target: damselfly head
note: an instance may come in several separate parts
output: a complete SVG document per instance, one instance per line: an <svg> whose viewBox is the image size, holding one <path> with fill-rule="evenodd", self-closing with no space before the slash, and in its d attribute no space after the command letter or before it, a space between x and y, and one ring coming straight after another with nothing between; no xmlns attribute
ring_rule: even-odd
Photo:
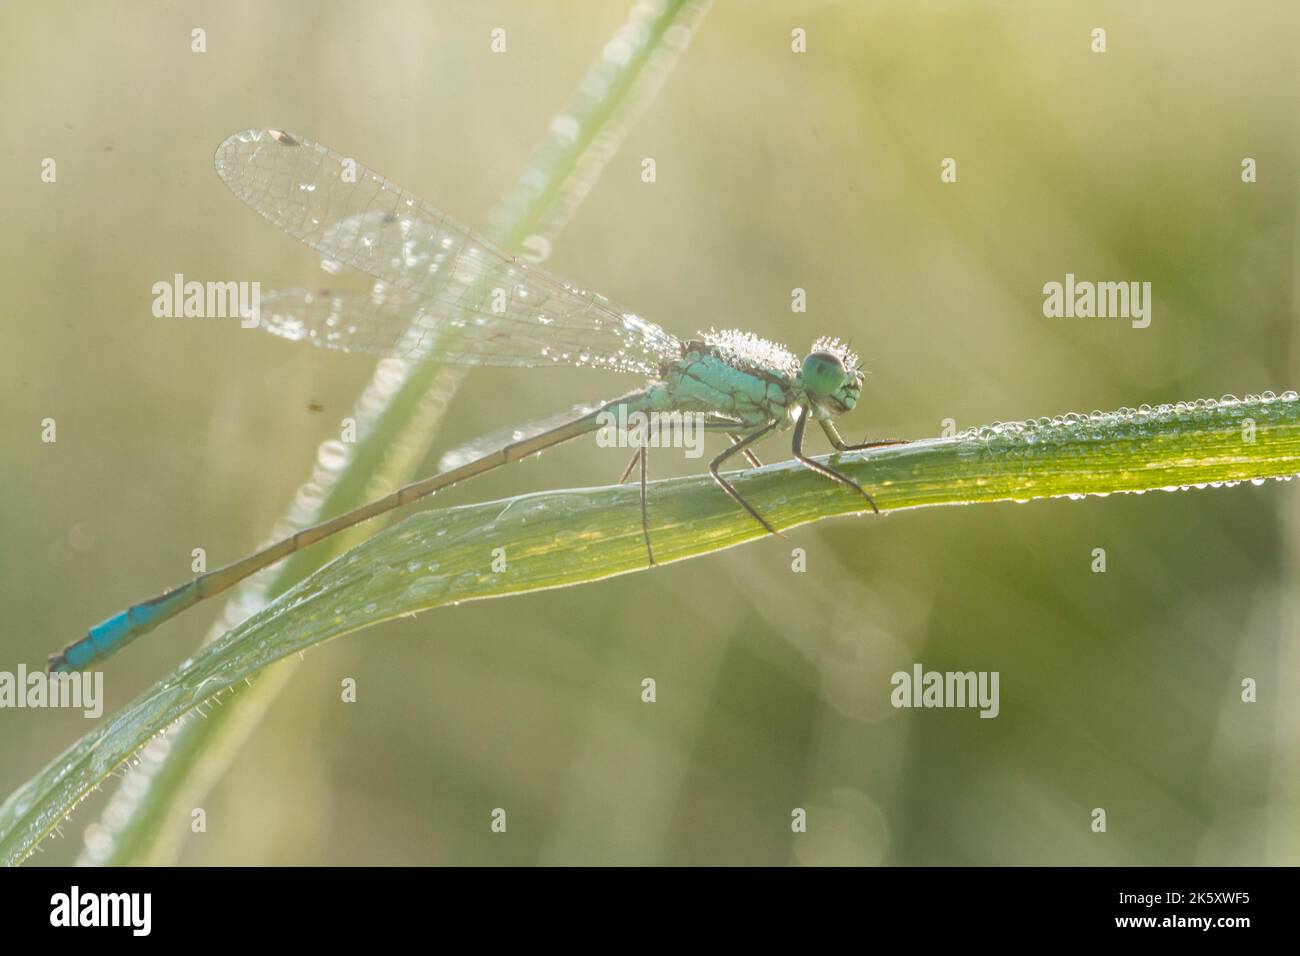
<svg viewBox="0 0 1300 956"><path fill-rule="evenodd" d="M834 338L822 338L814 342L811 351L802 363L801 379L804 390L810 400L832 415L837 415L851 410L857 404L863 382L858 356L847 345Z"/></svg>

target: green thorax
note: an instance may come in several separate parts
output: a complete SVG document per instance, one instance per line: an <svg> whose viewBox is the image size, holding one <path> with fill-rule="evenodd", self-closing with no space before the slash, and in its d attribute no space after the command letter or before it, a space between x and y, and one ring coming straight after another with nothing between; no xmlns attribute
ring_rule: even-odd
<svg viewBox="0 0 1300 956"><path fill-rule="evenodd" d="M789 424L797 403L799 361L788 349L748 333L727 331L706 333L702 339L683 343L680 357L664 364L660 370L660 380L651 387L650 396L654 410L713 413L733 418L747 426L757 426L774 420Z"/></svg>

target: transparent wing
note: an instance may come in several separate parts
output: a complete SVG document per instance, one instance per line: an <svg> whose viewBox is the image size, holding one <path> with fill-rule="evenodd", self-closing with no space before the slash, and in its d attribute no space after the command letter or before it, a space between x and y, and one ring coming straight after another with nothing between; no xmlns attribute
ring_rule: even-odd
<svg viewBox="0 0 1300 956"><path fill-rule="evenodd" d="M654 366L629 358L629 353L603 354L588 344L571 348L566 339L550 336L546 328L533 325L504 327L492 316L448 309L446 305L377 283L371 292L339 292L291 288L262 292L258 327L282 338L342 351L356 351L414 360L432 360L454 364L537 367L549 364L601 367L652 374Z"/></svg>
<svg viewBox="0 0 1300 956"><path fill-rule="evenodd" d="M278 325L265 325L270 331L334 348L459 363L519 366L566 364L651 373L664 361L680 354L676 337L593 292L577 289L543 271L507 256L389 180L323 146L279 130L250 130L228 137L213 157L217 172L237 196L270 221L329 259L366 273L380 282L371 295L308 297L291 289L275 302Z"/></svg>

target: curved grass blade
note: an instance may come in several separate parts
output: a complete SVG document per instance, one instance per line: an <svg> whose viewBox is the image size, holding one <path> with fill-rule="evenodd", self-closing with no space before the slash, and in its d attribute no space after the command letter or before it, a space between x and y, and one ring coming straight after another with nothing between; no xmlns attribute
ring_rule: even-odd
<svg viewBox="0 0 1300 956"><path fill-rule="evenodd" d="M230 691L265 666L317 644L388 619L451 603L584 583L644 568L637 489L614 487L537 493L505 500L420 513L378 534L318 571L180 667L104 725L82 738L0 806L0 863L19 863L103 776L183 714ZM924 507L1225 485L1300 474L1300 398L1290 391L1279 398L1269 395L1000 425L909 445L823 459L870 488L882 512ZM763 532L704 476L655 482L651 518L657 553L666 562L695 557L764 537ZM736 485L779 529L861 510L861 498L790 461L740 474ZM506 548L507 570L491 571L493 548Z"/></svg>

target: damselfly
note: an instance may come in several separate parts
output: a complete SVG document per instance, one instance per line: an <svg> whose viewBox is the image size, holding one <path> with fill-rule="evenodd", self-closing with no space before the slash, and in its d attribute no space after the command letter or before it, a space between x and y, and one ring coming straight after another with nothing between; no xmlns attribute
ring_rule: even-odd
<svg viewBox="0 0 1300 956"><path fill-rule="evenodd" d="M864 382L857 355L836 339L819 338L802 362L783 346L740 331L709 332L686 342L597 294L580 289L505 254L390 181L326 147L280 130L251 130L228 137L214 154L216 170L239 199L331 261L354 268L378 281L369 293L331 295L303 290L281 290L263 295L258 326L281 337L327 348L446 363L512 367L575 366L639 373L649 380L646 387L404 487L383 498L303 530L252 555L129 608L92 627L86 636L49 658L52 671L78 670L98 661L192 605L333 534L462 481L598 429L611 416L687 413L701 416L706 429L727 434L733 443L710 462L709 471L717 485L769 532L778 533L720 472L721 465L738 453L758 467L752 445L772 432L793 428L793 455L814 471L847 487L876 512L874 500L854 479L803 454L807 422L816 421L838 452L902 443L897 438L847 445L832 420L856 406ZM641 517L648 563L654 564L647 501L648 445L642 442L622 478L639 464Z"/></svg>

